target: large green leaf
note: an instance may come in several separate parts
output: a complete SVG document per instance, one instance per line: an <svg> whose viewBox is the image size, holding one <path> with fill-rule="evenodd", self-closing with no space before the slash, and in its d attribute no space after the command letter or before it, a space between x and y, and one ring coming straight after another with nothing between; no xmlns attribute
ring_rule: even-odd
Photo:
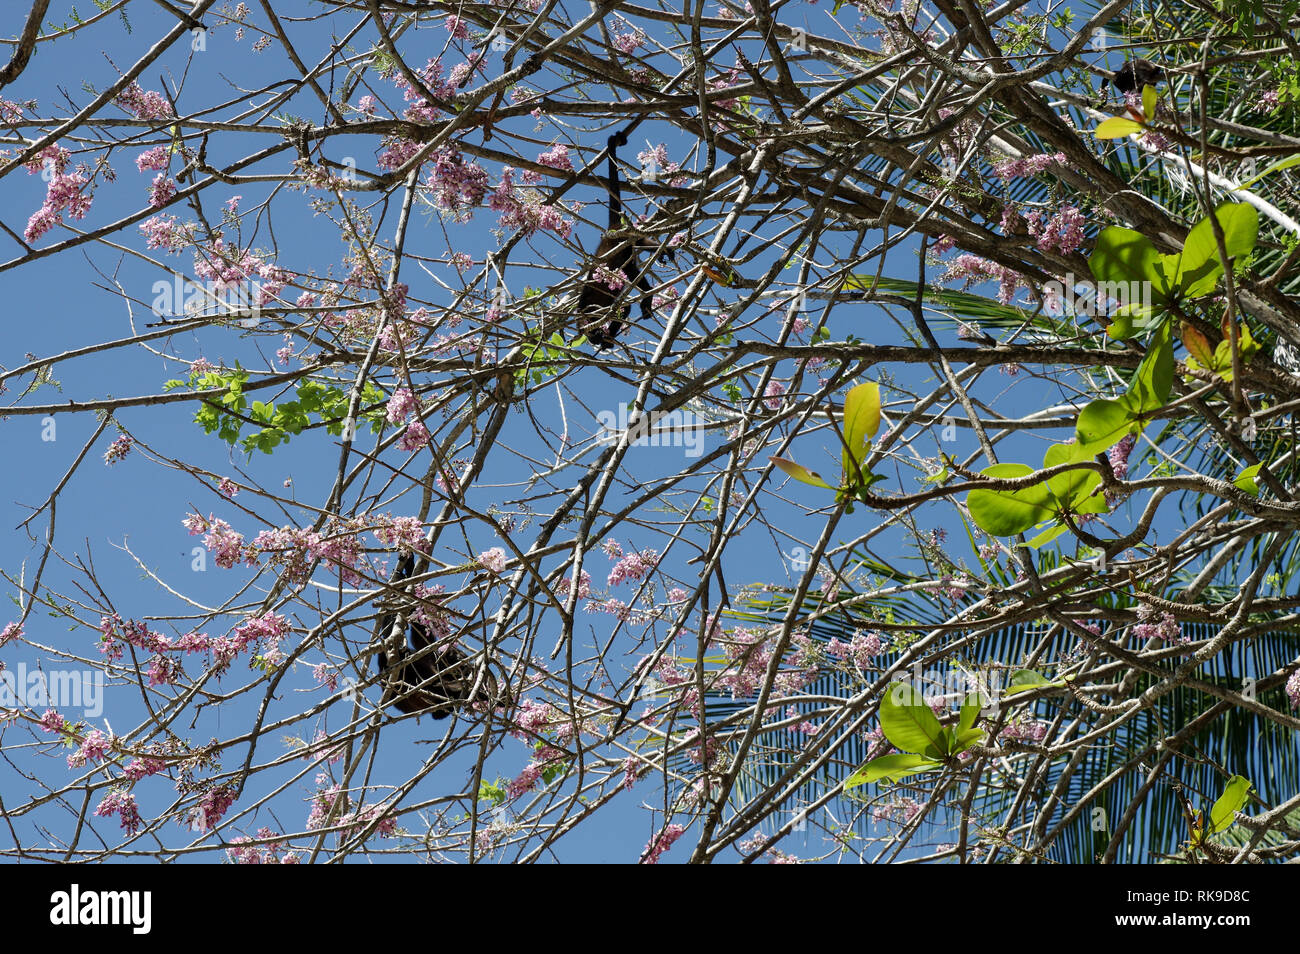
<svg viewBox="0 0 1300 954"><path fill-rule="evenodd" d="M861 785L876 782L882 780L895 781L906 776L935 769L941 767L942 763L922 755L911 753L884 755L870 761L853 773L843 784L846 791Z"/></svg>
<svg viewBox="0 0 1300 954"><path fill-rule="evenodd" d="M895 747L905 752L922 753L929 747L933 746L941 752L946 750L943 727L922 695L907 683L893 683L888 688L881 702L879 713L882 732Z"/></svg>
<svg viewBox="0 0 1300 954"><path fill-rule="evenodd" d="M1112 446L1132 430L1135 418L1127 401L1108 399L1097 399L1086 405L1080 413L1076 423L1076 440L1083 448L1094 452L1104 450Z"/></svg>
<svg viewBox="0 0 1300 954"><path fill-rule="evenodd" d="M1173 283L1184 297L1198 297L1213 291L1223 270L1211 219L1207 216L1190 230L1181 254L1166 257L1173 261ZM1227 202L1219 206L1214 213L1224 233L1225 250L1230 259L1242 257L1249 254L1255 247L1258 231L1258 214L1254 207L1244 203Z"/></svg>
<svg viewBox="0 0 1300 954"><path fill-rule="evenodd" d="M846 395L843 427L845 446L842 453L843 481L846 486L867 475L858 473L869 442L879 428L881 417L880 391L877 383L867 382L855 386Z"/></svg>
<svg viewBox="0 0 1300 954"><path fill-rule="evenodd" d="M1250 781L1241 776L1235 775L1229 779L1221 796L1212 806L1209 815L1209 833L1214 834L1225 830L1234 823L1236 813L1245 806L1251 786Z"/></svg>
<svg viewBox="0 0 1300 954"><path fill-rule="evenodd" d="M1093 491L1101 481L1100 475L1094 470L1081 468L1053 476L1047 482L1049 491L1059 507L1074 512L1081 512L1078 507L1091 499ZM1067 444L1052 444L1046 451L1043 463L1044 469L1065 464L1090 460L1093 456L1084 445L1077 443Z"/></svg>
<svg viewBox="0 0 1300 954"><path fill-rule="evenodd" d="M987 532L997 536L1011 536L1022 532L1052 516L1050 493L1045 482L1014 491L972 490L968 495L967 503L972 517L979 526ZM1032 468L1024 464L1006 463L987 467L982 473L986 476L997 478L1012 478L1026 476L1034 472Z"/></svg>
<svg viewBox="0 0 1300 954"><path fill-rule="evenodd" d="M1170 322L1163 322L1149 344L1147 353L1137 370L1130 388L1128 404L1137 413L1150 413L1163 408L1168 402L1172 389L1174 365Z"/></svg>
<svg viewBox="0 0 1300 954"><path fill-rule="evenodd" d="M1097 237L1094 250L1089 259L1089 267L1098 282L1129 283L1150 281L1163 287L1164 283L1160 265L1160 255L1150 240L1134 230L1113 226L1102 230Z"/></svg>

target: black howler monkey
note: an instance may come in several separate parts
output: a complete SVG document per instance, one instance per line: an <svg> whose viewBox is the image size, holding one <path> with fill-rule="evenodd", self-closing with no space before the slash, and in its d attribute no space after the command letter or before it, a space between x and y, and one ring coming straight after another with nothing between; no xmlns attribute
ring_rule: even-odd
<svg viewBox="0 0 1300 954"><path fill-rule="evenodd" d="M421 653L434 644L427 627L418 621L407 619L404 632L394 632L406 613L395 611L381 617L377 633L382 649L377 655L380 679L384 689L382 706L393 705L406 714L430 714L435 719L445 719L456 709L473 702L489 702L497 696L496 680L490 670L484 669L482 682L477 693L473 691L478 675L477 668L463 652L450 644ZM390 582L394 587L409 576L415 563L415 554L407 554L400 562Z"/></svg>
<svg viewBox="0 0 1300 954"><path fill-rule="evenodd" d="M1103 89L1109 82L1122 93L1137 91L1148 85L1156 86L1166 78L1165 70L1148 60L1141 58L1134 58L1127 61L1114 73L1102 78L1100 85Z"/></svg>
<svg viewBox="0 0 1300 954"><path fill-rule="evenodd" d="M648 322L652 319L651 284L640 268L637 252L638 248L657 248L659 243L651 239L618 233L625 228L622 218L621 188L616 155L617 148L628 143L626 131L618 131L608 137L607 146L608 225L594 252L595 266L585 279L579 293L576 310L582 330L598 351L608 348L622 331L629 307L624 290L613 290L595 269L601 265L613 272L621 273L628 284L634 284L643 293L640 302L641 317ZM673 250L667 247L664 252L671 260L675 260Z"/></svg>

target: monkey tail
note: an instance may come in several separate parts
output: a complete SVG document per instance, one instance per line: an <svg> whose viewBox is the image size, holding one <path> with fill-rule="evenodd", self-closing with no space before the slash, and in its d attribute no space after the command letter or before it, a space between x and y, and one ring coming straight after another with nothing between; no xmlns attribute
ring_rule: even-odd
<svg viewBox="0 0 1300 954"><path fill-rule="evenodd" d="M607 144L607 187L610 195L609 200L609 229L620 228L622 224L621 220L622 214L620 178L618 173L616 152L619 147L627 145L628 139L626 130L619 130L608 137Z"/></svg>

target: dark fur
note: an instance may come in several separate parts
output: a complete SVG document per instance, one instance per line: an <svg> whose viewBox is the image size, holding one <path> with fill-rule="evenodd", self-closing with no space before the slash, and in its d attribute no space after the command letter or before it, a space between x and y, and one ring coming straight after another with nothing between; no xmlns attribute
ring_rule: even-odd
<svg viewBox="0 0 1300 954"><path fill-rule="evenodd" d="M620 179L617 166L616 149L627 144L627 134L620 130L609 137L607 152L607 179L609 219L607 228L594 251L595 263L623 275L627 281L641 291L640 314L647 323L652 319L651 286L647 275L643 274L638 259L637 248L655 248L659 244L652 239L613 234L623 229ZM584 282L579 293L576 310L582 330L597 350L607 349L624 329L629 307L626 289L612 290L593 269ZM665 253L672 259L672 249L666 249Z"/></svg>
<svg viewBox="0 0 1300 954"><path fill-rule="evenodd" d="M1156 86L1167 77L1163 69L1146 59L1134 58L1122 65L1109 79L1103 78L1100 85L1104 88L1108 81L1120 92L1126 93L1141 89L1147 85Z"/></svg>
<svg viewBox="0 0 1300 954"><path fill-rule="evenodd" d="M377 655L384 692L382 705L393 705L406 714L430 714L435 719L445 719L456 709L472 702L490 702L497 694L496 681L490 670L486 670L478 692L472 693L478 675L477 668L463 652L451 645L435 648L416 658L420 652L433 644L427 628L419 622L409 621L403 634L392 632L399 619L398 613L390 613L381 619L378 635L384 647L383 652ZM398 566L391 582L394 586L409 576L415 560L413 555L407 555Z"/></svg>

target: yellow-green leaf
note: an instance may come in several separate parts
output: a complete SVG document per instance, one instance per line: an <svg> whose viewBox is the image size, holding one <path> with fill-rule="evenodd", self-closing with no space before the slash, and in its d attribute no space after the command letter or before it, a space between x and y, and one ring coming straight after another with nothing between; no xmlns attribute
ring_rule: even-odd
<svg viewBox="0 0 1300 954"><path fill-rule="evenodd" d="M806 484L830 490L835 489L818 474L813 472L791 460L779 457L773 456L771 460L777 467L790 476Z"/></svg>
<svg viewBox="0 0 1300 954"><path fill-rule="evenodd" d="M1094 131L1094 136L1099 139L1112 139L1123 138L1142 131L1142 125L1133 120L1121 117L1111 117L1102 122Z"/></svg>

